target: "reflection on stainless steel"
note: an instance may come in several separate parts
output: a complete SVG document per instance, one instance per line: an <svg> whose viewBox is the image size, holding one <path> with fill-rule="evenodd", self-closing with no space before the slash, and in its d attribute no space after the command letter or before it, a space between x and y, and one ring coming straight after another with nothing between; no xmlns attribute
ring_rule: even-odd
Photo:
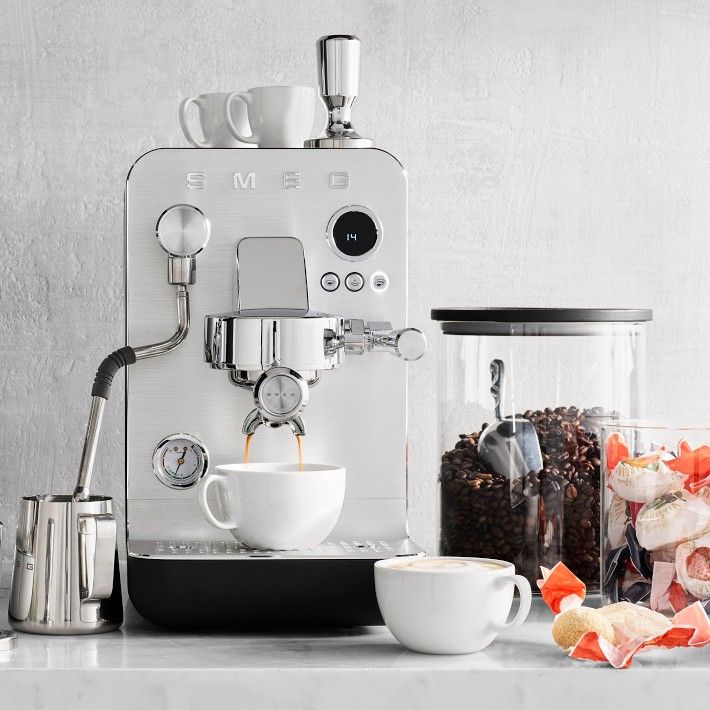
<svg viewBox="0 0 710 710"><path fill-rule="evenodd" d="M193 257L203 250L210 238L210 224L202 211L193 205L179 204L166 209L159 217L156 226L156 236L161 247L170 255L174 257Z"/></svg>
<svg viewBox="0 0 710 710"><path fill-rule="evenodd" d="M184 285L177 286L177 329L171 337L164 341L150 345L135 347L134 349L136 360L141 360L165 354L173 350L183 342L189 330L190 319L189 296L187 289Z"/></svg>
<svg viewBox="0 0 710 710"><path fill-rule="evenodd" d="M342 317L308 312L301 316L259 316L252 311L244 314L236 312L218 315L208 315L205 319L205 360L212 368L256 372L261 373L276 364L299 371L312 371L329 370L339 366L343 360L343 353L337 342L344 332ZM332 343L333 349L327 346Z"/></svg>
<svg viewBox="0 0 710 710"><path fill-rule="evenodd" d="M367 323L360 319L345 320L345 332L344 343L346 351L361 355L368 351L377 351L388 352L405 361L417 361L424 355L426 348L426 340L424 334L417 328L406 328L393 330L391 324L386 322Z"/></svg>
<svg viewBox="0 0 710 710"><path fill-rule="evenodd" d="M316 547L306 549L286 551L264 551L251 549L234 540L131 540L128 547L128 556L135 557L166 559L224 559L245 561L253 558L302 559L315 558L340 559L371 559L375 560L389 557L419 555L423 554L422 550L407 537L391 537L381 538L364 533L359 539L329 538Z"/></svg>
<svg viewBox="0 0 710 710"><path fill-rule="evenodd" d="M110 497L93 496L85 501L76 501L70 496L45 495L21 498L18 532L8 614L12 628L35 633L68 635L104 632L117 628L122 623L122 605L116 546L116 526Z"/></svg>
<svg viewBox="0 0 710 710"><path fill-rule="evenodd" d="M247 237L240 240L237 246L234 307L243 314L255 309L263 313L271 309L296 313L308 311L308 295L304 252L302 242L295 237Z"/></svg>
<svg viewBox="0 0 710 710"><path fill-rule="evenodd" d="M73 497L77 500L86 500L89 495L89 489L103 416L105 406L107 399L95 395L92 400L89 418L81 458L78 478Z"/></svg>

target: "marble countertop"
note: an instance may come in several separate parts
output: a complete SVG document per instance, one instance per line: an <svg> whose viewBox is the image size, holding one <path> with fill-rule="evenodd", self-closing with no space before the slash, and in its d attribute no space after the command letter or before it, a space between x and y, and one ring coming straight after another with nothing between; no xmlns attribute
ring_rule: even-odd
<svg viewBox="0 0 710 710"><path fill-rule="evenodd" d="M336 632L246 633L180 633L163 630L142 620L129 605L122 630L89 637L59 637L19 634L15 651L0 654L0 709L71 708L178 710L185 708L243 708L253 710L280 708L374 709L459 708L586 708L613 707L620 703L651 708L706 707L710 693L710 648L648 651L635 659L632 669L623 671L567 658L550 640L550 611L537 598L528 621L481 652L466 656L428 656L405 650L383 626ZM7 609L7 589L0 591L0 608Z"/></svg>

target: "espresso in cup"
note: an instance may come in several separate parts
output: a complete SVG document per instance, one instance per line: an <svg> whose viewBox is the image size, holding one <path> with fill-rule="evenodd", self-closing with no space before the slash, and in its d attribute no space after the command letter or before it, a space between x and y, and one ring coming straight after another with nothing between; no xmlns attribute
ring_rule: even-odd
<svg viewBox="0 0 710 710"><path fill-rule="evenodd" d="M448 557L417 558L381 560L375 563L375 582L378 605L386 625L401 644L414 651L433 654L464 654L478 651L489 645L498 634L522 624L529 613L531 602L531 588L525 577L515 574L514 566L506 561L478 558ZM507 621L516 586L520 594L519 608L512 621Z"/></svg>

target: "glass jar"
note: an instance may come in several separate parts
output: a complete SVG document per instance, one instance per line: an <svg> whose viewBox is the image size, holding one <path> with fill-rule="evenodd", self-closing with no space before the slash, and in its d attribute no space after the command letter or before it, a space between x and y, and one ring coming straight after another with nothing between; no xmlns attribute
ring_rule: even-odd
<svg viewBox="0 0 710 710"><path fill-rule="evenodd" d="M647 310L596 309L433 309L431 318L441 322L443 337L440 371L439 436L442 455L439 477L440 512L439 547L443 555L492 557L509 561L533 584L540 578L540 565L550 567L561 560L594 591L599 591L600 561L600 422L607 417L638 417L645 403L645 329L653 314ZM500 404L497 413L493 398L497 388Z"/></svg>
<svg viewBox="0 0 710 710"><path fill-rule="evenodd" d="M602 510L603 602L626 601L648 605L658 611L673 613L698 600L704 603L710 600L710 425L637 421L608 421L602 425Z"/></svg>

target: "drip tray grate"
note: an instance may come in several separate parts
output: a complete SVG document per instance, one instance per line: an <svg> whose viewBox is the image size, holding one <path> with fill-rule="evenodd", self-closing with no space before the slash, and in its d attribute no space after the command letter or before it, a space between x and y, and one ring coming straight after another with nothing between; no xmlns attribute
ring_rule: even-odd
<svg viewBox="0 0 710 710"><path fill-rule="evenodd" d="M184 558L207 559L299 559L309 558L340 559L346 558L365 559L379 559L391 557L424 554L422 550L406 537L398 539L379 539L327 540L320 545L311 548L289 551L264 551L247 548L237 541L191 540L128 540L128 556L164 559Z"/></svg>

